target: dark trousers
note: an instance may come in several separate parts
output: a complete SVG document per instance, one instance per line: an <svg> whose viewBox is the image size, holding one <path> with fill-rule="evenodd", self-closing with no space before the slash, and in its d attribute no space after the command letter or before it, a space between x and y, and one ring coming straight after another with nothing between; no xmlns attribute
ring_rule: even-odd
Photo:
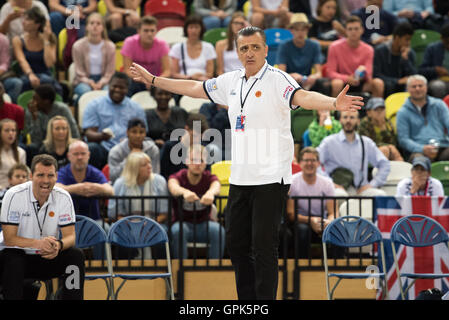
<svg viewBox="0 0 449 320"><path fill-rule="evenodd" d="M63 282L61 300L82 300L84 295L84 277L85 273L84 260L84 253L79 249L73 247L63 251L55 258L51 260L44 259L39 255L29 255L20 249L4 249L2 253L3 269L2 276L2 282L4 297L7 300L21 300L24 298L23 285L25 279L49 280L56 277L61 277ZM78 271L74 272L75 268Z"/></svg>
<svg viewBox="0 0 449 320"><path fill-rule="evenodd" d="M289 185L276 183L271 184L252 186L243 186L231 185L226 212L226 244L235 272L237 292L240 300L275 300L278 283L278 263L279 229L285 206Z"/></svg>

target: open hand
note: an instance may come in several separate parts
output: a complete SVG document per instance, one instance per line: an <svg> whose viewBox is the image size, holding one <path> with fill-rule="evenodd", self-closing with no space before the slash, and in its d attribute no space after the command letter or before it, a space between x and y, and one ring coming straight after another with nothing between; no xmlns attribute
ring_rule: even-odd
<svg viewBox="0 0 449 320"><path fill-rule="evenodd" d="M364 105L363 98L363 97L358 96L354 96L348 95L346 94L349 89L349 85L346 85L344 88L338 95L335 102L336 109L339 111L357 111Z"/></svg>

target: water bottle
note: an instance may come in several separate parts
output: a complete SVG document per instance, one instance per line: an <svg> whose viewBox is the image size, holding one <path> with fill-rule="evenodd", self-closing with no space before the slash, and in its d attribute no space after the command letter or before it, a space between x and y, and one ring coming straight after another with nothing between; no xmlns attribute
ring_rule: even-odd
<svg viewBox="0 0 449 320"><path fill-rule="evenodd" d="M331 130L332 128L332 122L330 117L327 117L324 122L325 123L323 123L326 130Z"/></svg>
<svg viewBox="0 0 449 320"><path fill-rule="evenodd" d="M431 145L436 149L438 150L439 146L439 144L438 140L434 139L430 139L429 141L429 145Z"/></svg>

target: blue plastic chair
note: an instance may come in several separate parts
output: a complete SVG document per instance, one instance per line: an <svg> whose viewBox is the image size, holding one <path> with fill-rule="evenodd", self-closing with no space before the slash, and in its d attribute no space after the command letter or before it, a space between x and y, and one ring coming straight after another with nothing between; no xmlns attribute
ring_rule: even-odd
<svg viewBox="0 0 449 320"><path fill-rule="evenodd" d="M324 261L326 281L327 296L330 301L333 297L334 291L342 279L365 279L373 277L381 280L384 298L388 298L388 290L385 272L386 268L384 250L381 232L373 223L361 217L355 216L343 216L332 221L326 228L323 233L322 238ZM332 244L337 246L349 248L352 247L362 247L374 244L378 243L381 255L380 255L383 271L376 273L329 273L327 258L327 248L326 244ZM330 288L329 277L336 277L337 281L331 290Z"/></svg>
<svg viewBox="0 0 449 320"><path fill-rule="evenodd" d="M92 280L103 279L106 285L108 294L107 297L107 301L111 298L114 299L114 291L113 287L112 274L111 253L110 246L107 241L107 237L106 233L101 226L97 224L94 220L88 217L80 215L77 215L76 218L75 230L76 234L76 247L82 249L91 247L100 244L104 244L105 246L108 273L102 274L85 275L85 280Z"/></svg>
<svg viewBox="0 0 449 320"><path fill-rule="evenodd" d="M266 42L269 48L268 52L267 61L271 66L277 63L276 58L278 48L280 43L293 38L292 34L289 30L280 28L270 28L264 30L266 37Z"/></svg>
<svg viewBox="0 0 449 320"><path fill-rule="evenodd" d="M307 128L304 132L303 136L302 137L303 143L303 147L308 147L312 145L312 143L309 136L309 131Z"/></svg>
<svg viewBox="0 0 449 320"><path fill-rule="evenodd" d="M123 281L114 293L114 298L117 299L120 290L127 280L136 280L141 279L152 280L160 278L164 279L166 283L168 294L173 301L174 299L172 273L169 244L167 234L165 231L156 221L147 217L133 215L121 219L113 224L109 232L108 239L109 243L128 248L142 248L151 247L155 245L165 243L167 264L167 273L139 274L126 274L122 273L118 274L112 272L112 278L121 278ZM112 266L112 260L110 264Z"/></svg>
<svg viewBox="0 0 449 320"><path fill-rule="evenodd" d="M395 244L399 244L411 247L422 247L433 246L440 243L444 243L449 246L449 238L447 232L442 225L432 218L421 215L411 215L400 218L393 226L391 232L391 242L395 266L401 292L401 296L404 301L407 293L417 279L436 279L449 277L448 273L443 274L427 273L402 273L400 272L397 258ZM413 279L404 291L403 288L401 277Z"/></svg>

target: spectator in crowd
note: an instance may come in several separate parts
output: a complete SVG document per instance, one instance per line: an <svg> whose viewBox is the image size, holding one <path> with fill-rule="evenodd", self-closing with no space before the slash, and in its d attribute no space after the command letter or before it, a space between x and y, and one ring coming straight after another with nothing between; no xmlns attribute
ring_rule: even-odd
<svg viewBox="0 0 449 320"><path fill-rule="evenodd" d="M248 23L245 16L242 12L238 11L233 14L230 22L227 29L226 38L218 41L215 46L216 54L216 73L220 75L226 72L233 71L244 67L243 66L238 58L235 42L238 31L245 27Z"/></svg>
<svg viewBox="0 0 449 320"><path fill-rule="evenodd" d="M140 16L137 10L140 8L141 0L104 0L105 4L107 8L107 16L106 21L110 26L110 30L114 30L119 29L125 27L137 28L140 20Z"/></svg>
<svg viewBox="0 0 449 320"><path fill-rule="evenodd" d="M17 36L13 38L12 43L14 54L19 64L23 74L19 77L13 77L7 78L4 82L5 90L10 96L15 104L19 95L23 92L29 90L34 89L41 84L48 83L55 87L55 91L62 96L62 87L53 76L51 69L56 64L56 38L49 27L46 23L45 17L38 7L33 7L24 13L25 18L23 22L24 32L22 37Z"/></svg>
<svg viewBox="0 0 449 320"><path fill-rule="evenodd" d="M15 104L4 101L4 96L5 90L3 85L0 81L0 120L3 119L7 118L11 119L15 121L17 125L18 133L18 135L22 129L23 131L24 125L25 110L22 107Z"/></svg>
<svg viewBox="0 0 449 320"><path fill-rule="evenodd" d="M188 150L188 160L187 169L183 169L174 174L170 175L168 182L168 189L172 196L177 198L182 197L180 201L177 200L173 201L174 215L174 223L171 228L172 236L172 246L174 254L174 258L179 258L182 250L182 257L187 259L187 242L209 242L208 254L208 258L213 259L217 259L223 256L225 240L225 230L218 222L212 221L211 212L215 196L219 194L221 186L216 176L211 174L206 168L206 160L204 147L200 145L193 145ZM180 249L180 240L183 246ZM182 239L180 239L182 229ZM178 206L182 203L182 207Z"/></svg>
<svg viewBox="0 0 449 320"><path fill-rule="evenodd" d="M362 22L358 16L352 16L347 20L345 28L347 37L336 41L329 47L329 51L327 63L327 73L329 78L331 78L332 96L336 97L346 84L351 85L353 91L368 91L375 97L383 97L384 93L384 84L382 80L378 78L373 78L373 65L374 51L372 47L360 40L363 32L363 27Z"/></svg>
<svg viewBox="0 0 449 320"><path fill-rule="evenodd" d="M26 153L22 148L18 146L17 131L17 125L15 121L7 118L0 120L0 190L6 189L9 185L8 177L8 173L11 167L18 163L26 164Z"/></svg>
<svg viewBox="0 0 449 320"><path fill-rule="evenodd" d="M337 9L337 0L319 0L319 2L316 10L317 16L311 20L312 25L309 31L308 35L310 39L319 41L321 48L325 59L327 56L328 48L333 42L346 35L345 29L336 17Z"/></svg>
<svg viewBox="0 0 449 320"><path fill-rule="evenodd" d="M410 96L398 111L396 121L399 144L410 156L409 160L413 159L416 155L423 155L434 161L449 160L449 138L447 134L449 127L449 110L445 103L440 99L432 97L427 95L427 81L425 77L421 75L414 75L409 77L407 84L407 90L410 94Z"/></svg>
<svg viewBox="0 0 449 320"><path fill-rule="evenodd" d="M170 139L170 134L174 129L183 128L185 127L188 115L186 110L177 106L169 106L169 102L173 96L170 92L164 90L156 87L151 87L150 92L152 96L156 101L157 105L155 108L145 110L146 120L148 124L148 137L154 140L154 141L159 148L162 148L166 142Z"/></svg>
<svg viewBox="0 0 449 320"><path fill-rule="evenodd" d="M41 1L33 0L10 0L3 5L0 11L0 32L7 35L10 41L16 36L20 36L24 34L23 23L25 17L24 12L34 7L38 7L43 14L45 18L47 25L50 25L49 19L50 19L47 8Z"/></svg>
<svg viewBox="0 0 449 320"><path fill-rule="evenodd" d="M340 21L344 22L352 15L351 13L359 9L364 8L368 1L370 0L338 0L339 15Z"/></svg>
<svg viewBox="0 0 449 320"><path fill-rule="evenodd" d="M220 153L216 145L202 140L202 135L209 127L206 119L204 115L197 113L190 113L187 119L185 127L182 129L175 130L174 135L178 138L174 140L171 139L165 143L161 151L161 174L167 179L173 174L187 167L186 164L187 154L187 149L194 144L207 144L206 149L210 157L206 160L208 165L213 162L213 159L221 160L221 154L214 154L216 153ZM173 156L172 153L172 149L174 149L178 152L173 151Z"/></svg>
<svg viewBox="0 0 449 320"><path fill-rule="evenodd" d="M125 161L124 166L119 178L115 180L113 187L115 196L127 196L131 197L144 196L168 196L167 182L162 176L154 172L151 159L146 153L138 151L129 154ZM166 230L169 230L164 223L168 222L167 216L168 214L168 200L166 199L139 199L110 199L108 206L108 215L110 220L115 221L129 215L144 215L156 220L163 225Z"/></svg>
<svg viewBox="0 0 449 320"><path fill-rule="evenodd" d="M356 134L357 128L359 124L359 116L358 112L342 111L339 119L343 129L338 133L329 136L323 139L317 150L320 156L320 160L324 167L326 173L332 178L336 188L335 196L341 196L356 195L369 197L386 195L384 191L378 188L384 184L390 171L390 165L389 161L370 138ZM376 175L370 182L368 179L368 164L379 169Z"/></svg>
<svg viewBox="0 0 449 320"><path fill-rule="evenodd" d="M114 43L108 39L106 27L103 17L98 13L94 12L88 16L86 26L86 36L76 41L72 48L72 56L75 67L75 78L73 82L74 90L74 94L76 97L75 104L76 106L80 97L85 93L92 90L106 90L109 82L115 71L115 58L116 52Z"/></svg>
<svg viewBox="0 0 449 320"><path fill-rule="evenodd" d="M386 118L385 111L385 102L383 98L376 98L376 97L369 100L366 106L366 111L367 115L361 120L359 130L360 135L366 136L373 140L388 160L395 161L405 161L397 148L398 144L396 134L393 126L390 121Z"/></svg>
<svg viewBox="0 0 449 320"><path fill-rule="evenodd" d="M46 280L60 277L62 285L61 292L59 297L64 300L83 300L84 290L85 261L83 251L75 247L76 234L75 229L75 212L70 195L65 191L55 186L56 180L56 161L50 155L38 155L33 160L31 168L31 181L18 185L8 190L2 202L1 221L5 244L12 247L33 248L37 251L33 254L28 254L23 250L8 248L4 249L1 254L3 259L2 283L4 299L9 300L19 300L24 299L23 283L25 279L31 278L41 280ZM51 217L41 224L38 218L47 216L46 211ZM76 270L77 279L73 279L73 272L66 272L69 270ZM11 210L17 213L11 215ZM35 214L37 219L31 219Z"/></svg>
<svg viewBox="0 0 449 320"><path fill-rule="evenodd" d="M307 0L290 0L289 3L289 11L293 13L300 13L300 12L304 13L309 17L313 16L312 15L311 4L313 1ZM317 1L315 0L314 0L315 2Z"/></svg>
<svg viewBox="0 0 449 320"><path fill-rule="evenodd" d="M412 162L411 177L402 179L398 184L397 187L396 197L407 196L444 196L444 189L442 183L438 179L431 177L431 163L428 157L420 156L416 156Z"/></svg>
<svg viewBox="0 0 449 320"><path fill-rule="evenodd" d="M326 137L332 134L339 132L342 128L340 122L334 118L328 110L316 110L316 117L310 124L308 128L309 132L309 137L311 144L311 146L315 148L319 146L322 140Z"/></svg>
<svg viewBox="0 0 449 320"><path fill-rule="evenodd" d="M298 199L295 206L294 199L287 199L287 213L290 221L295 222L296 233L295 246L297 250L299 258L305 258L309 257L308 251L310 247L310 243L321 243L320 237L323 231L332 220L338 216L336 210L335 201L331 199L321 200L313 198L310 202L306 199ZM299 155L299 161L302 171L294 175L291 183L289 195L291 197L299 196L303 197L314 196L331 197L335 196L335 189L332 180L322 175L317 174L317 170L320 166L319 153L312 147L307 147L302 149Z"/></svg>
<svg viewBox="0 0 449 320"><path fill-rule="evenodd" d="M414 30L412 26L408 22L404 22L397 25L393 32L393 40L379 45L375 48L374 56L373 75L375 78L379 78L384 82L385 92L385 96L389 96L393 93L398 92L405 91L405 87L408 77L416 73L415 62L416 56L414 51L410 46L411 40Z"/></svg>
<svg viewBox="0 0 449 320"><path fill-rule="evenodd" d="M4 73L8 71L10 66L11 59L10 54L10 50L9 41L7 37L4 34L0 33L0 80L4 74Z"/></svg>
<svg viewBox="0 0 449 320"><path fill-rule="evenodd" d="M155 37L157 30L157 19L151 16L144 16L141 20L138 26L138 33L125 39L121 52L123 56L123 64L124 70L127 74L132 79L129 69L133 62L139 63L140 64L153 74L164 77L169 77L170 73L169 46L163 39L159 39ZM128 94L130 97L137 92L150 89L143 84L132 81L129 90Z"/></svg>
<svg viewBox="0 0 449 320"><path fill-rule="evenodd" d="M207 30L215 28L222 28L227 27L231 19L231 15L236 11L237 7L237 0L222 0L218 1L202 0L194 0L193 3L195 9L195 13L200 15L204 24L205 29Z"/></svg>
<svg viewBox="0 0 449 320"><path fill-rule="evenodd" d="M68 120L63 116L58 115L53 117L48 121L46 133L46 137L42 144L41 148L39 150L39 154L49 154L57 160L58 168L61 168L65 166L69 163L67 156L69 145L74 141L70 128Z"/></svg>
<svg viewBox="0 0 449 320"><path fill-rule="evenodd" d="M50 16L51 27L53 32L58 36L62 29L66 28L68 22L75 24L78 32L78 38L83 37L84 35L86 21L86 17L91 13L97 10L97 0L49 0Z"/></svg>
<svg viewBox="0 0 449 320"><path fill-rule="evenodd" d="M6 189L0 190L0 199L3 199L4 196L7 191L12 187L23 183L29 181L31 172L27 165L22 163L17 163L11 167L8 172L8 185Z"/></svg>
<svg viewBox="0 0 449 320"><path fill-rule="evenodd" d="M360 17L362 21L365 26L364 32L362 36L363 41L372 45L375 46L388 41L391 40L394 29L397 23L397 17L393 14L387 11L382 8L383 2L385 0L366 0L366 6L361 7L358 9L353 11L352 14ZM373 21L373 14L378 14L375 12L379 12L377 18ZM370 6L376 6L378 11L373 11Z"/></svg>
<svg viewBox="0 0 449 320"><path fill-rule="evenodd" d="M407 21L411 23L415 29L426 28L426 20L434 14L433 0L384 0L383 9L389 12L395 14L399 18L399 22Z"/></svg>
<svg viewBox="0 0 449 320"><path fill-rule="evenodd" d="M111 149L108 155L109 170L110 174L109 179L113 184L120 176L130 153L143 152L150 157L153 171L155 173L160 173L160 153L158 148L153 140L146 137L146 128L145 123L142 119L136 118L128 120L127 133L127 138L125 138Z"/></svg>
<svg viewBox="0 0 449 320"><path fill-rule="evenodd" d="M292 14L289 10L289 0L251 0L251 10L249 19L252 25L261 28L261 29L278 27L281 28L285 28L288 24L290 20Z"/></svg>
<svg viewBox="0 0 449 320"><path fill-rule="evenodd" d="M85 131L85 135L89 143L89 150L92 155L90 163L100 170L106 165L108 153L112 147L120 143L122 139L126 137L127 127L128 121L133 118L145 119L145 114L141 106L129 99L126 95L128 91L129 77L125 74L117 71L111 78L109 85L109 94L105 96L99 97L89 102L86 107L83 116L82 126Z"/></svg>
<svg viewBox="0 0 449 320"><path fill-rule="evenodd" d="M184 35L187 39L187 42L176 43L170 50L169 55L171 59L171 77L179 79L191 79L200 81L204 81L210 78L214 75L214 66L216 55L215 49L212 44L201 40L205 31L205 30L201 17L193 15L188 17L184 24Z"/></svg>
<svg viewBox="0 0 449 320"><path fill-rule="evenodd" d="M72 137L78 139L80 135L77 124L68 106L61 102L55 101L56 92L52 86L48 84L42 84L35 89L31 100L25 113L25 131L29 136L32 143L26 146L27 156L29 163L41 146L46 134L46 129L48 125L48 121L52 118L57 115L63 116L68 120Z"/></svg>
<svg viewBox="0 0 449 320"><path fill-rule="evenodd" d="M114 192L112 187L107 180L101 171L88 164L90 155L88 147L86 143L78 140L73 142L69 147L68 157L70 164L59 169L57 179L57 186L67 191L71 195L75 210L75 214L86 216L94 220L99 224L108 232L108 226L102 219L100 211L99 196L113 196ZM94 259L104 259L103 252L104 245L98 245L94 247Z"/></svg>
<svg viewBox="0 0 449 320"><path fill-rule="evenodd" d="M434 6L435 12L441 15L443 19L444 23L449 22L449 2L445 0L434 0Z"/></svg>
<svg viewBox="0 0 449 320"><path fill-rule="evenodd" d="M215 129L219 131L221 139L212 141L215 144L219 147L221 146L221 150L222 160L230 160L231 154L231 150L230 125L228 114L228 108L229 107L213 103L204 103L200 108L199 113L205 116L209 128Z"/></svg>
<svg viewBox="0 0 449 320"><path fill-rule="evenodd" d="M437 98L443 99L449 92L449 83L448 79L449 75L449 59L447 58L449 55L449 22L441 28L441 41L433 43L427 46L424 55L422 63L419 69L420 74L426 77L429 82L429 94Z"/></svg>
<svg viewBox="0 0 449 320"><path fill-rule="evenodd" d="M321 49L319 43L313 40L307 39L307 35L310 27L307 16L303 13L294 13L292 17L291 21L288 27L293 35L293 39L280 44L277 54L277 62L279 69L288 73L305 89L316 91L330 95L330 80L322 77L321 68ZM314 69L314 73L312 75L312 69Z"/></svg>

